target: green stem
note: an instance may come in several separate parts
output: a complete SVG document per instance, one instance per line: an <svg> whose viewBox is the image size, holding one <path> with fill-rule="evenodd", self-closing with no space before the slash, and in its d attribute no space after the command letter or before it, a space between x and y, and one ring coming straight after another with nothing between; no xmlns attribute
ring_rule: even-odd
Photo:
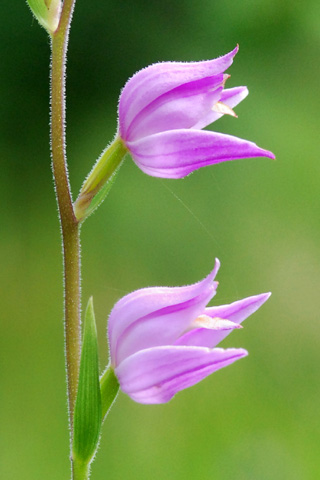
<svg viewBox="0 0 320 480"><path fill-rule="evenodd" d="M80 249L79 226L73 209L67 170L67 163L65 151L65 81L66 55L68 43L68 36L75 0L64 0L59 26L51 38L52 55L51 66L51 135L52 165L61 225L64 261L65 335L65 347L70 425L72 434L73 416L79 370L81 331L80 333Z"/></svg>
<svg viewBox="0 0 320 480"><path fill-rule="evenodd" d="M89 478L89 466L90 465L74 461L73 466L73 480L88 480Z"/></svg>

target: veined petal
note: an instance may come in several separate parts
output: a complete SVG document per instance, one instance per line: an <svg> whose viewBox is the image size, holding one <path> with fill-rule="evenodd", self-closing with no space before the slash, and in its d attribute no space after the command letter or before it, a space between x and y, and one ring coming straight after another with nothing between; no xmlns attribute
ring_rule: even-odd
<svg viewBox="0 0 320 480"><path fill-rule="evenodd" d="M133 141L159 132L168 130L190 128L202 118L207 116L212 110L212 106L219 101L223 90L224 75L220 74L213 77L208 77L181 85L160 96L139 112L127 129L125 141Z"/></svg>
<svg viewBox="0 0 320 480"><path fill-rule="evenodd" d="M199 282L188 286L180 287L155 287L138 290L122 298L115 306L110 315L108 325L108 332L112 365L117 365L124 356L131 354L142 348L174 342L179 335L184 331L192 320L192 315L198 316L215 293L217 284L213 281L220 265L217 259L213 270L206 278Z"/></svg>
<svg viewBox="0 0 320 480"><path fill-rule="evenodd" d="M237 87L223 90L219 101L225 104L232 109L238 105L249 93L247 87L239 86L241 87ZM207 115L201 118L192 128L200 130L200 129L204 128L223 116L223 114L215 111L211 108Z"/></svg>
<svg viewBox="0 0 320 480"><path fill-rule="evenodd" d="M127 142L127 146L134 160L140 169L151 176L169 178L181 178L189 174L193 171L201 167L226 161L251 157L264 157L275 158L271 152L262 149L252 142L231 136L209 131L183 129L179 129L160 133L146 137L135 142Z"/></svg>
<svg viewBox="0 0 320 480"><path fill-rule="evenodd" d="M240 324L262 306L270 296L270 292L250 297L232 303L227 305L205 308L204 314L213 318L217 317L227 319L237 324ZM179 338L175 343L175 345L180 345L195 346L213 348L223 340L232 330L226 330L222 331L205 329L206 328L198 328L188 332Z"/></svg>
<svg viewBox="0 0 320 480"><path fill-rule="evenodd" d="M212 349L197 347L169 346L163 346L140 351L124 360L115 370L118 379L122 390L126 393L134 400L141 403L164 403L168 401L179 391L197 383L207 376L219 369L224 367L247 355L247 351L243 349Z"/></svg>
<svg viewBox="0 0 320 480"><path fill-rule="evenodd" d="M234 50L225 55L213 60L196 62L165 62L154 64L141 70L131 77L124 87L120 96L119 105L119 123L120 135L125 134L134 117L149 104L157 98L167 92L183 84L222 73L232 64L233 58L238 50L238 46Z"/></svg>

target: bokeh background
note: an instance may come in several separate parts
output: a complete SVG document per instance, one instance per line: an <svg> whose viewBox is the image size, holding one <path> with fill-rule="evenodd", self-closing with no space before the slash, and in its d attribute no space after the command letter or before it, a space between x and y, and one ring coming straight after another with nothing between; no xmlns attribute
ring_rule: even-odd
<svg viewBox="0 0 320 480"><path fill-rule="evenodd" d="M128 2L78 0L70 37L67 94L69 172L74 195L99 154L113 136L116 126L116 109L119 92L128 77L143 66L161 60L201 60L223 55L239 43L241 48L230 71L228 86L247 85L251 95L237 108L239 119L223 118L212 126L215 130L247 138L276 153L278 160L250 159L205 168L182 180L164 180L147 177L128 158L106 202L82 228L83 274L83 301L94 295L102 369L107 361L106 323L109 311L120 296L140 287L154 285L181 285L202 279L212 268L215 255L222 261L216 303L227 303L243 297L271 290L273 294L268 303L245 323L245 328L230 335L223 345L248 348L250 356L215 374L198 385L177 395L168 405L142 406L121 394L104 427L99 454L93 468L93 479L163 479L314 480L320 478L319 366L320 362L320 228L319 95L320 3L316 0L305 2L266 0L188 0L181 2L136 0ZM2 0L0 39L0 122L0 210L1 378L0 423L1 447L0 478L7 480L69 479L67 416L64 373L62 307L62 266L59 228L50 167L48 136L49 41L22 1Z"/></svg>

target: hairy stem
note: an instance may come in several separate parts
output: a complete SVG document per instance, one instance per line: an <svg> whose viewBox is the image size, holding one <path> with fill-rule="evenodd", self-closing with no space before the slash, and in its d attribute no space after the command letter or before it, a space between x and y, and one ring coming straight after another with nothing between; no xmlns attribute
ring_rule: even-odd
<svg viewBox="0 0 320 480"><path fill-rule="evenodd" d="M79 463L75 461L73 465L73 480L85 480L89 479L89 466L86 464Z"/></svg>
<svg viewBox="0 0 320 480"><path fill-rule="evenodd" d="M51 134L52 166L61 225L64 263L65 335L65 347L70 425L72 434L74 405L76 397L79 368L81 335L80 328L80 252L79 225L74 213L68 178L67 165L65 149L65 80L66 58L69 31L75 0L64 0L59 26L52 35L51 42L52 51L51 72Z"/></svg>

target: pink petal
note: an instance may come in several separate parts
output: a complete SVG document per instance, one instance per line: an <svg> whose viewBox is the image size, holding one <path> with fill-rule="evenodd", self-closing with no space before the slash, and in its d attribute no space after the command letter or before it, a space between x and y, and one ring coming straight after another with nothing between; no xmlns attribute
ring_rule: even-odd
<svg viewBox="0 0 320 480"><path fill-rule="evenodd" d="M237 324L241 324L245 319L251 315L262 306L270 296L270 292L258 295L249 297L228 305L206 308L204 313L213 318L215 317L227 319ZM205 347L212 348L219 344L232 330L221 331L199 328L191 331L180 337L175 343L175 345L180 345Z"/></svg>
<svg viewBox="0 0 320 480"><path fill-rule="evenodd" d="M247 87L237 87L229 89L223 90L219 101L225 104L231 108L235 107L249 94ZM192 128L201 130L200 129L204 128L223 116L223 115L216 112L211 108L207 115L202 117Z"/></svg>
<svg viewBox="0 0 320 480"><path fill-rule="evenodd" d="M166 62L154 64L136 73L126 84L121 93L119 103L119 124L120 134L125 136L128 127L136 115L157 98L167 92L183 84L222 73L232 64L233 58L238 50L238 46L234 50L223 56L213 60L197 62Z"/></svg>
<svg viewBox="0 0 320 480"><path fill-rule="evenodd" d="M147 403L151 404L168 402L178 391L189 387L197 383L207 376L219 369L224 367L247 355L247 351L243 349L212 349L196 347L166 346L162 347L157 347L140 351L124 360L114 371L119 381L122 390L126 393L134 400L141 403Z"/></svg>
<svg viewBox="0 0 320 480"><path fill-rule="evenodd" d="M251 157L264 157L275 158L271 152L262 149L252 142L235 137L214 132L198 130L179 129L160 133L146 137L135 142L126 142L133 159L142 171L152 176L167 178L181 178L189 174L193 171L201 167L226 161Z"/></svg>
<svg viewBox="0 0 320 480"><path fill-rule="evenodd" d="M219 101L223 90L222 84L224 76L221 74L213 77L209 77L184 84L164 94L156 99L143 109L139 113L128 128L124 140L131 141L166 130L190 128L195 124L212 112L212 106Z"/></svg>
<svg viewBox="0 0 320 480"><path fill-rule="evenodd" d="M155 287L138 290L122 298L115 306L110 315L108 325L108 331L112 364L117 365L124 357L137 351L142 348L174 342L182 333L196 316L202 311L215 293L217 283L213 281L220 265L217 258L214 269L204 280L189 286L181 287Z"/></svg>

